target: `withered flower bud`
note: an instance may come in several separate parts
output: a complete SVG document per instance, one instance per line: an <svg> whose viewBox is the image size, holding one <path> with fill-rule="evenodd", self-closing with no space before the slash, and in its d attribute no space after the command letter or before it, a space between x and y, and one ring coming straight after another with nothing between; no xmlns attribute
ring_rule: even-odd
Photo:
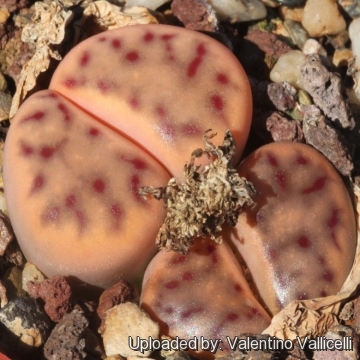
<svg viewBox="0 0 360 360"><path fill-rule="evenodd" d="M250 195L257 193L252 184L239 176L231 161L235 153L235 142L229 129L225 134L223 144L217 148L210 140L217 134L211 134L211 129L206 131L203 137L205 144L205 150L197 149L192 153L190 161L184 168L185 181L181 183L177 178L171 178L167 186L155 188L151 187L143 187L138 191L141 196L151 195L157 199L163 199L167 210L167 214L164 222L160 229L156 239L157 246L161 249L171 250L184 254L188 253L189 248L194 242L194 238L209 236L217 243L222 242L222 237L216 235L222 230L222 226L226 221L230 226L235 226L240 212L243 207L253 203ZM200 166L195 165L195 159L204 155L213 156L214 160L200 171Z"/></svg>

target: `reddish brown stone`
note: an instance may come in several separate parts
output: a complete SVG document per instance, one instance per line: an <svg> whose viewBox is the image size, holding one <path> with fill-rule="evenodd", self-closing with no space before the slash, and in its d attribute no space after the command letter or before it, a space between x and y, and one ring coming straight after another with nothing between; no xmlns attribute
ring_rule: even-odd
<svg viewBox="0 0 360 360"><path fill-rule="evenodd" d="M216 31L218 28L218 23L215 12L209 4L204 0L173 0L171 8L175 16L183 23L185 27L191 30L195 30Z"/></svg>
<svg viewBox="0 0 360 360"><path fill-rule="evenodd" d="M110 288L104 291L100 297L99 301L99 305L97 311L98 317L100 318L101 322L100 326L98 330L101 334L105 328L105 324L106 312L110 309L119 304L127 302L137 302L139 298L139 295L136 289L133 285L126 281L121 280Z"/></svg>
<svg viewBox="0 0 360 360"><path fill-rule="evenodd" d="M58 322L65 314L70 312L72 308L71 298L72 292L70 287L64 278L60 275L56 275L51 278L41 282L42 283L30 281L26 284L30 295L34 298L41 298L45 303L44 309L46 313L53 321Z"/></svg>

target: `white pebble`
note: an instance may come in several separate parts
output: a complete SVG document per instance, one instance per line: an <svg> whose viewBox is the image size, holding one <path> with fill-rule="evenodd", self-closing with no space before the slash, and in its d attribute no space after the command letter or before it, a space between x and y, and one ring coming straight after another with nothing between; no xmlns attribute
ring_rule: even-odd
<svg viewBox="0 0 360 360"><path fill-rule="evenodd" d="M323 46L316 40L314 39L308 39L305 43L303 49L302 49L304 54L306 55L313 54L318 54L323 56L327 56L327 53Z"/></svg>
<svg viewBox="0 0 360 360"><path fill-rule="evenodd" d="M159 339L159 325L155 322L143 311L135 304L130 302L126 302L118 305L109 310L106 314L105 326L105 330L103 334L103 339L105 351L107 356L118 355L125 357L147 357L151 354L151 350L144 351L144 353L131 349L129 345L129 336L133 339L132 343L135 347L137 335L142 339L147 339L150 337L153 339Z"/></svg>
<svg viewBox="0 0 360 360"><path fill-rule="evenodd" d="M270 79L274 82L282 82L286 81L291 85L296 88L302 88L302 85L300 73L300 69L303 64L305 65L306 57L302 51L298 50L291 50L280 57L270 73Z"/></svg>
<svg viewBox="0 0 360 360"><path fill-rule="evenodd" d="M353 77L355 82L353 90L355 97L358 101L356 102L359 103L360 99L360 18L356 18L358 19L353 20L349 27L349 36L351 40L352 44L352 51L355 58L352 66L352 70L354 71Z"/></svg>

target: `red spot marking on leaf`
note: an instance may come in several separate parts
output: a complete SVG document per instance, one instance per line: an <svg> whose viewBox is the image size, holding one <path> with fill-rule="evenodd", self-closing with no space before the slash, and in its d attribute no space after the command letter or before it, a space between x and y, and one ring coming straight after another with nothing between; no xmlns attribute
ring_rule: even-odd
<svg viewBox="0 0 360 360"><path fill-rule="evenodd" d="M175 136L175 129L174 125L167 121L162 121L161 124L161 130L160 132L165 141L173 141L173 140Z"/></svg>
<svg viewBox="0 0 360 360"><path fill-rule="evenodd" d="M211 262L214 264L216 264L218 261L219 260L217 254L215 253L214 252L211 256Z"/></svg>
<svg viewBox="0 0 360 360"><path fill-rule="evenodd" d="M132 175L130 179L130 185L131 191L135 197L137 201L141 203L143 205L147 205L147 202L140 196L138 192L140 187L140 179L138 175L136 174L134 175Z"/></svg>
<svg viewBox="0 0 360 360"><path fill-rule="evenodd" d="M156 113L159 117L163 118L166 117L166 112L164 108L160 106L159 105L156 109Z"/></svg>
<svg viewBox="0 0 360 360"><path fill-rule="evenodd" d="M165 288L172 290L173 289L177 288L179 285L179 281L173 280L171 281L170 281L165 284Z"/></svg>
<svg viewBox="0 0 360 360"><path fill-rule="evenodd" d="M62 103L59 103L58 105L58 109L63 113L65 122L69 122L71 121L70 114L70 113L66 105Z"/></svg>
<svg viewBox="0 0 360 360"><path fill-rule="evenodd" d="M80 85L80 82L74 78L70 78L72 77L68 78L64 81L64 85L69 88L73 88L76 87Z"/></svg>
<svg viewBox="0 0 360 360"><path fill-rule="evenodd" d="M21 145L21 153L25 156L29 156L33 154L34 153L34 149L30 146L22 142L21 141L20 147Z"/></svg>
<svg viewBox="0 0 360 360"><path fill-rule="evenodd" d="M327 224L329 228L334 228L338 223L338 219L339 221L338 216L339 210L335 208L332 211L332 215Z"/></svg>
<svg viewBox="0 0 360 360"><path fill-rule="evenodd" d="M186 136L191 136L200 134L201 132L199 128L196 124L192 123L186 123L182 128L182 133Z"/></svg>
<svg viewBox="0 0 360 360"><path fill-rule="evenodd" d="M281 189L284 190L286 189L286 178L284 172L278 172L275 174L275 178Z"/></svg>
<svg viewBox="0 0 360 360"><path fill-rule="evenodd" d="M278 166L278 162L274 155L270 153L267 153L267 156L269 164L275 167Z"/></svg>
<svg viewBox="0 0 360 360"><path fill-rule="evenodd" d="M225 74L221 73L219 73L216 78L217 82L221 84L227 84L229 82L228 78Z"/></svg>
<svg viewBox="0 0 360 360"><path fill-rule="evenodd" d="M151 42L154 38L154 34L148 31L143 37L143 40L146 42Z"/></svg>
<svg viewBox="0 0 360 360"><path fill-rule="evenodd" d="M259 316L260 314L255 308L251 308L247 313L246 316L248 319L252 319L256 316Z"/></svg>
<svg viewBox="0 0 360 360"><path fill-rule="evenodd" d="M227 320L231 322L235 321L239 318L238 314L234 313L229 313L226 318Z"/></svg>
<svg viewBox="0 0 360 360"><path fill-rule="evenodd" d="M113 39L111 45L112 43L112 47L115 49L117 49L121 47L121 41L118 39Z"/></svg>
<svg viewBox="0 0 360 360"><path fill-rule="evenodd" d="M163 311L165 312L165 313L170 315L173 314L174 310L172 307L166 307L166 309L165 307Z"/></svg>
<svg viewBox="0 0 360 360"><path fill-rule="evenodd" d="M116 203L115 203L110 206L110 211L114 218L117 220L122 216L122 211L120 205Z"/></svg>
<svg viewBox="0 0 360 360"><path fill-rule="evenodd" d="M60 208L56 206L55 206L48 208L45 212L42 217L43 219L43 221L48 222L55 221L59 218L60 214Z"/></svg>
<svg viewBox="0 0 360 360"><path fill-rule="evenodd" d="M89 63L90 57L89 53L86 51L85 50L80 59L80 64L81 66L85 66Z"/></svg>
<svg viewBox="0 0 360 360"><path fill-rule="evenodd" d="M31 193L35 192L39 190L44 187L45 181L44 176L40 174L36 176L33 182L31 189Z"/></svg>
<svg viewBox="0 0 360 360"><path fill-rule="evenodd" d="M207 246L207 250L209 254L213 253L215 250L215 246L210 244Z"/></svg>
<svg viewBox="0 0 360 360"><path fill-rule="evenodd" d="M97 40L100 42L105 42L106 41L106 37L104 36L101 37Z"/></svg>
<svg viewBox="0 0 360 360"><path fill-rule="evenodd" d="M206 50L204 44L199 44L197 48L197 54L200 56L204 56L206 54Z"/></svg>
<svg viewBox="0 0 360 360"><path fill-rule="evenodd" d="M340 250L341 250L341 248L338 242L334 231L331 232L331 237L332 241L337 249Z"/></svg>
<svg viewBox="0 0 360 360"><path fill-rule="evenodd" d="M126 54L126 59L131 62L135 62L139 59L139 55L138 52L134 51L132 51Z"/></svg>
<svg viewBox="0 0 360 360"><path fill-rule="evenodd" d="M206 53L206 50L203 44L199 44L196 51L197 53L197 55L188 66L187 73L188 77L194 77L196 74L202 62L203 58L203 57Z"/></svg>
<svg viewBox="0 0 360 360"><path fill-rule="evenodd" d="M99 129L92 127L91 127L88 132L89 134L90 135L94 137L95 137L99 136L101 132L100 131Z"/></svg>
<svg viewBox="0 0 360 360"><path fill-rule="evenodd" d="M186 256L181 256L174 258L171 262L171 264L175 265L183 263L186 261Z"/></svg>
<svg viewBox="0 0 360 360"><path fill-rule="evenodd" d="M106 188L105 182L102 179L98 178L99 179L95 179L92 185L93 189L97 192L101 194L104 193L104 192Z"/></svg>
<svg viewBox="0 0 360 360"><path fill-rule="evenodd" d="M135 169L139 170L143 170L147 169L147 165L143 160L136 158L132 159L128 161L135 167Z"/></svg>
<svg viewBox="0 0 360 360"><path fill-rule="evenodd" d="M325 263L325 258L321 256L318 257L318 262L320 265L324 265Z"/></svg>
<svg viewBox="0 0 360 360"><path fill-rule="evenodd" d="M327 297L328 296L326 291L324 290L323 289L320 293L320 296L323 297Z"/></svg>
<svg viewBox="0 0 360 360"><path fill-rule="evenodd" d="M298 243L301 248L306 248L306 249L311 247L311 241L307 238L309 237L303 236L302 236L298 239Z"/></svg>
<svg viewBox="0 0 360 360"><path fill-rule="evenodd" d="M241 286L239 284L235 284L234 287L235 291L240 292L243 290Z"/></svg>
<svg viewBox="0 0 360 360"><path fill-rule="evenodd" d="M263 223L265 219L265 217L264 212L260 210L260 211L257 212L255 218L257 224Z"/></svg>
<svg viewBox="0 0 360 360"><path fill-rule="evenodd" d="M297 300L304 300L308 299L308 295L305 293L299 293L297 296Z"/></svg>
<svg viewBox="0 0 360 360"><path fill-rule="evenodd" d="M39 111L21 120L21 124L22 123L30 121L35 121L37 122L43 119L45 115L45 112L43 111Z"/></svg>
<svg viewBox="0 0 360 360"><path fill-rule="evenodd" d="M73 208L75 206L76 202L76 198L74 194L72 194L68 195L65 199L65 203L66 207L71 208Z"/></svg>
<svg viewBox="0 0 360 360"><path fill-rule="evenodd" d="M86 223L86 219L83 213L79 210L75 210L75 215L77 220L79 224L80 230L81 230L85 227Z"/></svg>
<svg viewBox="0 0 360 360"><path fill-rule="evenodd" d="M322 189L324 186L326 182L327 178L328 177L324 176L319 178L318 178L310 187L302 191L303 194L308 194Z"/></svg>
<svg viewBox="0 0 360 360"><path fill-rule="evenodd" d="M197 308L191 308L182 312L181 313L180 315L182 319L185 319L190 317L195 314L203 311L204 310L200 307L195 307Z"/></svg>
<svg viewBox="0 0 360 360"><path fill-rule="evenodd" d="M110 85L103 80L99 80L97 83L97 88L102 94L103 92L103 94L108 92L111 87Z"/></svg>
<svg viewBox="0 0 360 360"><path fill-rule="evenodd" d="M181 280L182 279L184 281L188 281L193 280L193 276L194 277L192 273L188 272L185 272L182 276Z"/></svg>
<svg viewBox="0 0 360 360"><path fill-rule="evenodd" d="M132 97L129 101L129 103L131 107L131 108L136 109L140 108L139 107L139 102L137 98L136 97Z"/></svg>
<svg viewBox="0 0 360 360"><path fill-rule="evenodd" d="M48 159L52 157L56 150L54 147L46 146L45 146L41 148L40 152L40 156L45 159Z"/></svg>
<svg viewBox="0 0 360 360"><path fill-rule="evenodd" d="M161 40L166 41L170 40L171 39L176 35L174 34L164 34L160 36Z"/></svg>
<svg viewBox="0 0 360 360"><path fill-rule="evenodd" d="M333 281L334 277L333 273L329 270L325 270L322 277L326 282L331 282Z"/></svg>
<svg viewBox="0 0 360 360"><path fill-rule="evenodd" d="M222 98L218 95L212 95L210 99L213 110L219 113L220 112L222 112L224 108L224 102Z"/></svg>
<svg viewBox="0 0 360 360"><path fill-rule="evenodd" d="M274 260L278 257L278 251L273 248L269 248L266 253L269 258L269 259Z"/></svg>
<svg viewBox="0 0 360 360"><path fill-rule="evenodd" d="M308 160L304 158L304 157L300 155L301 156L298 156L296 160L297 164L302 165L304 165L308 163Z"/></svg>

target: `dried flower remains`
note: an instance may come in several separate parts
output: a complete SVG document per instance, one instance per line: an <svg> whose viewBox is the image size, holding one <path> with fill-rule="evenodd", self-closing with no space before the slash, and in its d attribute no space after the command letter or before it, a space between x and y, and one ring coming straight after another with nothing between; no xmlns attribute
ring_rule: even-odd
<svg viewBox="0 0 360 360"><path fill-rule="evenodd" d="M240 177L232 164L232 159L235 153L236 144L230 130L226 131L222 146L216 146L210 141L216 134L211 129L206 131L203 137L205 144L205 150L197 149L192 152L189 164L185 164L184 171L185 179L183 183L177 178L171 178L167 186L155 188L151 187L143 187L139 190L139 194L144 197L150 195L157 199L163 199L167 213L165 220L159 231L156 240L157 246L161 249L171 250L184 254L188 253L190 247L194 242L195 238L208 236L217 243L222 242L222 237L216 234L222 230L222 225L226 222L231 226L235 226L241 209L245 206L253 204L252 195L256 194L253 185L244 178ZM203 167L195 164L195 160L204 155L214 159L210 164Z"/></svg>

